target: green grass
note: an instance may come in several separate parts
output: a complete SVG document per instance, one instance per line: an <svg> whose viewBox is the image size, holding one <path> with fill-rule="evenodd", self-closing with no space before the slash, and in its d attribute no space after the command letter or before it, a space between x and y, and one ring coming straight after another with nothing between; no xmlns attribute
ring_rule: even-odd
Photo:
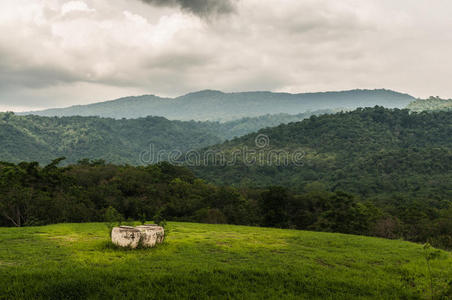
<svg viewBox="0 0 452 300"><path fill-rule="evenodd" d="M251 299L368 299L430 299L430 280L422 246L407 242L348 235L223 225L214 225L183 223L169 223L170 233L163 245L152 249L127 250L117 249L111 246L106 226L99 223L83 224L62 224L39 227L17 228L0 228L0 299L143 299L181 299L228 298ZM431 262L435 297L448 299L452 274L452 253L442 251L440 257Z"/></svg>

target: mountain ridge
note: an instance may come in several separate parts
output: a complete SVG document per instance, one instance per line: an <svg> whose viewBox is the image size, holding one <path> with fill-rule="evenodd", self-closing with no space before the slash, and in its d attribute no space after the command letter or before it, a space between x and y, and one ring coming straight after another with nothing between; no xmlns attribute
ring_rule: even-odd
<svg viewBox="0 0 452 300"><path fill-rule="evenodd" d="M18 113L18 115L61 116L95 116L118 119L125 118L130 119L151 116L161 116L170 120L223 121L229 121L247 117L256 117L268 114L278 114L282 113L295 114L324 109L355 109L359 107L372 107L376 105L392 108L403 108L416 99L410 95L385 89L356 89L352 90L311 93L299 93L295 94L280 92L261 91L235 92L226 93L218 90L203 90L186 94L175 98L161 97L153 94L127 97L84 105L73 106Z"/></svg>

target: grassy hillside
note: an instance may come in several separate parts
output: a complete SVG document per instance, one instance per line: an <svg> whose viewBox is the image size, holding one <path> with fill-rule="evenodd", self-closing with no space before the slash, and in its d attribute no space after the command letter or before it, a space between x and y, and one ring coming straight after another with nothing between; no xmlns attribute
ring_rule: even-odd
<svg viewBox="0 0 452 300"><path fill-rule="evenodd" d="M205 90L174 98L162 98L152 95L148 95L136 97L128 97L110 101L86 105L32 112L34 114L44 116L94 116L118 118L136 118L150 116L162 116L166 118L175 120L226 121L249 117L254 117L269 114L278 114L283 113L294 114L303 113L309 111L329 109L354 109L360 107L371 107L379 105L391 108L403 108L415 99L411 96L388 90L356 90L336 92L292 94L286 93L259 92L225 93L218 91Z"/></svg>
<svg viewBox="0 0 452 300"><path fill-rule="evenodd" d="M406 242L348 235L224 225L205 225L189 223L169 223L170 233L163 245L154 249L130 251L115 249L108 244L108 234L104 223L64 224L39 227L17 228L0 228L0 299L186 299L229 298L254 299L430 299L430 276L422 246ZM431 261L431 271L435 299L446 299L451 295L452 255L447 252L439 252L439 257Z"/></svg>

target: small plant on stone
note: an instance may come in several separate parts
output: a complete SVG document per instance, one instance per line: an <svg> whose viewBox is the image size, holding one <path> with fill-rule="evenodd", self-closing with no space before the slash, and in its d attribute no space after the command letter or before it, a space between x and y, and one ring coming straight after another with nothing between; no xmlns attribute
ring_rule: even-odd
<svg viewBox="0 0 452 300"><path fill-rule="evenodd" d="M114 207L110 206L106 209L104 216L104 220L109 232L111 238L112 229L116 226L120 226L124 218L123 217Z"/></svg>

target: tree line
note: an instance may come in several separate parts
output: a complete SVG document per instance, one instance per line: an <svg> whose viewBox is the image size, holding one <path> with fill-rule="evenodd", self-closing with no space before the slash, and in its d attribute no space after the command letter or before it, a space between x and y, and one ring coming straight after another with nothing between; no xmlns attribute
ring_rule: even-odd
<svg viewBox="0 0 452 300"><path fill-rule="evenodd" d="M158 220L237 224L345 233L405 239L418 242L429 242L437 247L452 248L452 207L450 202L437 206L424 202L412 202L402 197L385 202L381 199L377 202L368 201L357 195L337 190L329 191L319 184L309 184L302 193L296 193L286 188L276 186L264 188L239 188L210 184L196 177L189 169L164 162L158 164L145 166L113 165L101 160L83 160L71 165L60 167L61 158L41 167L37 162L23 162L16 164L4 162L0 163L0 226L29 226L65 222L108 222L109 216L116 215L125 220Z"/></svg>

